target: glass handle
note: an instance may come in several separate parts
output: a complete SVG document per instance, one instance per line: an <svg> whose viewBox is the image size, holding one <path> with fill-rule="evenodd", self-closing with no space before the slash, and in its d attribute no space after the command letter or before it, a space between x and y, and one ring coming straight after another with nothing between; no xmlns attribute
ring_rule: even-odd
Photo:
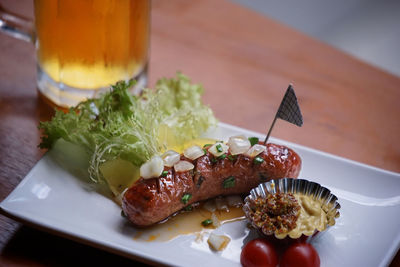
<svg viewBox="0 0 400 267"><path fill-rule="evenodd" d="M15 14L13 14L7 11L0 5L0 31L6 34L15 38L23 40L29 42L34 43L35 40L34 25L33 21Z"/></svg>

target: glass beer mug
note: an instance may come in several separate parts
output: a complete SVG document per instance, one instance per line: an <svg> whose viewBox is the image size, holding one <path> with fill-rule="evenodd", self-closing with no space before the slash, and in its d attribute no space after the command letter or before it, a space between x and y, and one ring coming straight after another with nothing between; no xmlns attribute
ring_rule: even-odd
<svg viewBox="0 0 400 267"><path fill-rule="evenodd" d="M147 68L149 43L150 11L150 0L34 0L35 20L34 29L28 21L0 10L0 30L20 39L31 41L36 45L37 59L37 87L40 93L57 106L64 107L73 106L85 99L95 97L120 80L137 79L134 93L136 93L147 84Z"/></svg>

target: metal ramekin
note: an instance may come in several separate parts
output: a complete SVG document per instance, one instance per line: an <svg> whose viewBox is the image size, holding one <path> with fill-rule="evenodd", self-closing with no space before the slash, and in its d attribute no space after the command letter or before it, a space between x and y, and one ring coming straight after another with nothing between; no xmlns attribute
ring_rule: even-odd
<svg viewBox="0 0 400 267"><path fill-rule="evenodd" d="M274 238L279 239L299 239L308 241L318 233L326 230L335 224L335 221L340 215L339 211L340 205L336 196L332 194L330 190L317 183L303 179L285 178L280 179L276 179L260 184L251 190L249 195L245 198L243 209L252 226L264 235L270 237L255 225L250 218L249 214L250 212L250 200L254 200L258 197L265 197L269 194L282 193L291 193L295 195L305 195L319 201L322 209L327 214L327 222L323 229L314 229L314 231L301 232L301 236L292 236L288 235L277 237L275 234Z"/></svg>

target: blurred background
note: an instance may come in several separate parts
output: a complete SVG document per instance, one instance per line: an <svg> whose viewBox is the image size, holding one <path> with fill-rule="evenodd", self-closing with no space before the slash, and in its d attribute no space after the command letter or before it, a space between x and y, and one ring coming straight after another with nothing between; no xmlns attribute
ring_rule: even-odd
<svg viewBox="0 0 400 267"><path fill-rule="evenodd" d="M309 0L298 1L294 0L230 0L276 20L345 52L361 60L400 77L400 0L337 0L333 1ZM0 4L7 8L10 4L17 6L17 13L29 17L33 17L32 9L25 9L33 4L33 0L0 0Z"/></svg>
<svg viewBox="0 0 400 267"><path fill-rule="evenodd" d="M355 57L395 75L400 76L400 1L396 0L337 0L333 1L309 0L283 0L279 1L253 0L231 0L234 2L241 4L298 30L335 47Z"/></svg>

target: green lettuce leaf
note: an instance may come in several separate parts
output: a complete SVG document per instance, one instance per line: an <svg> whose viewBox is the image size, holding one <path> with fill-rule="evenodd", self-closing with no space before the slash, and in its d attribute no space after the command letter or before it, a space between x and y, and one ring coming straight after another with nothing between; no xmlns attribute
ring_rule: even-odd
<svg viewBox="0 0 400 267"><path fill-rule="evenodd" d="M111 160L122 160L130 163L138 167L149 159L155 154L159 154L169 146L180 144L196 138L211 126L216 125L216 120L210 108L203 104L201 98L203 91L203 86L196 84L192 84L190 78L178 72L176 78L166 79L159 79L153 91L146 88L141 96L132 96L128 90L134 82L127 83L122 81L113 86L111 90L97 99L90 99L70 109L68 114L58 110L50 122L40 122L39 128L43 130L42 140L39 146L46 149L52 148L58 139L62 139L67 142L80 146L90 156L89 169L90 178L95 182L104 180L100 170L101 165Z"/></svg>

